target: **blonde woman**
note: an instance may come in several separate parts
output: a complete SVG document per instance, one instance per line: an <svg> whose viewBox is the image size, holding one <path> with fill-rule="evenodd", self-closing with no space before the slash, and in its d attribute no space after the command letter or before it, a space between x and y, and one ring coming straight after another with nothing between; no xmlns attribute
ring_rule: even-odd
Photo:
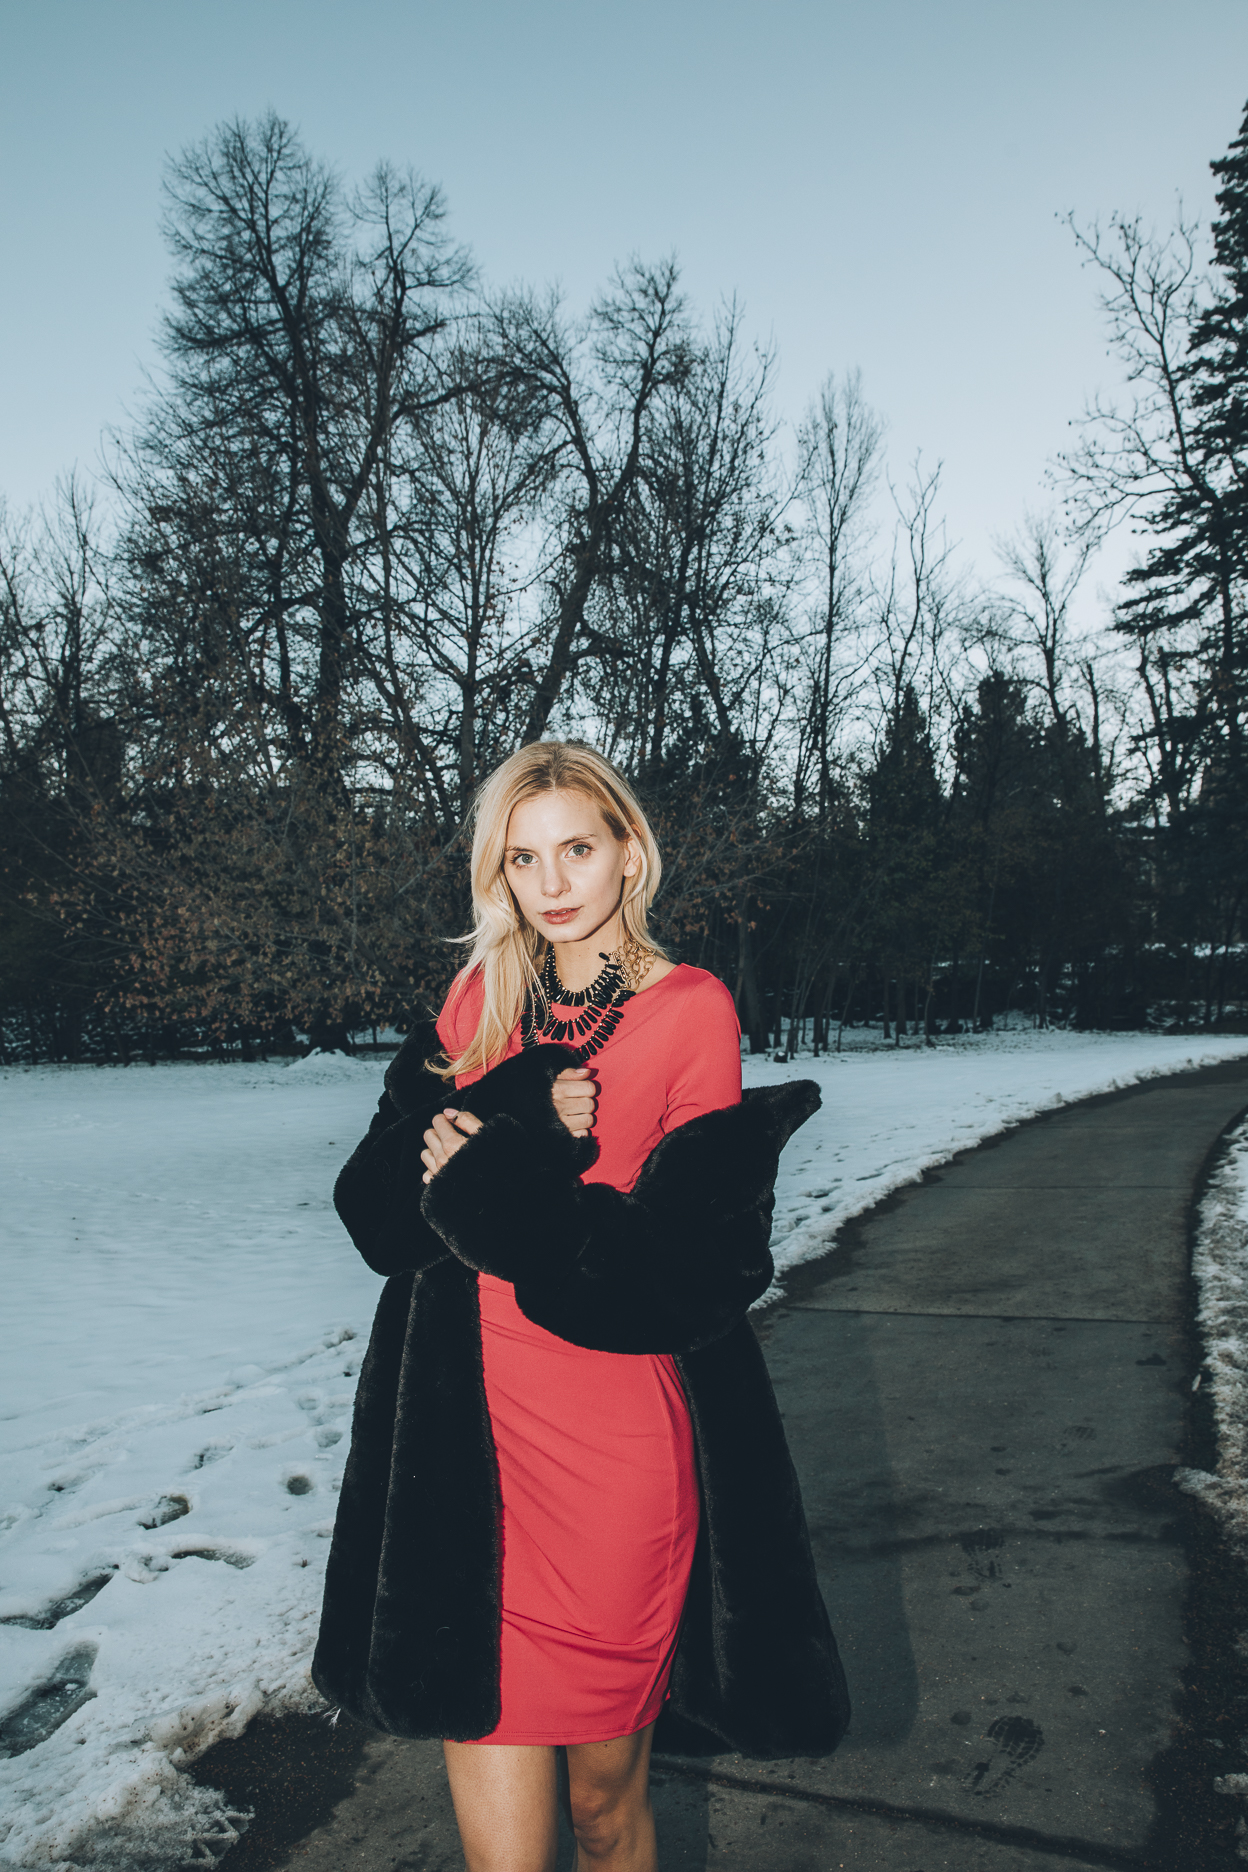
<svg viewBox="0 0 1248 1872"><path fill-rule="evenodd" d="M436 1023L413 1030L388 1072L378 1114L335 1189L338 1209L366 1261L387 1279L361 1378L312 1674L325 1696L365 1722L400 1735L442 1737L468 1872L555 1872L558 1750L565 1751L578 1872L655 1872L648 1776L652 1740L689 1754L731 1750L758 1757L830 1753L849 1719L844 1682L813 1566L796 1478L747 1310L772 1279L767 1245L778 1151L819 1102L809 1081L741 1094L739 1032L730 994L712 974L668 960L648 932L647 914L660 880L660 855L637 798L611 763L581 743L525 746L486 781L475 806L472 948Z"/></svg>

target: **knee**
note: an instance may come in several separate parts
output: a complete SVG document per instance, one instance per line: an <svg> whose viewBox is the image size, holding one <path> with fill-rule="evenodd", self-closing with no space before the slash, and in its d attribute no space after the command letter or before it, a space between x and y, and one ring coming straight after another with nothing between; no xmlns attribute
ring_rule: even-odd
<svg viewBox="0 0 1248 1872"><path fill-rule="evenodd" d="M600 1856L613 1851L618 1842L620 1810L620 1802L603 1789L578 1792L571 1802L571 1816L573 1829L578 1845L591 1856Z"/></svg>
<svg viewBox="0 0 1248 1872"><path fill-rule="evenodd" d="M579 1847L589 1859L607 1858L628 1841L641 1819L641 1808L648 1803L606 1788L577 1791L570 1804L573 1829Z"/></svg>

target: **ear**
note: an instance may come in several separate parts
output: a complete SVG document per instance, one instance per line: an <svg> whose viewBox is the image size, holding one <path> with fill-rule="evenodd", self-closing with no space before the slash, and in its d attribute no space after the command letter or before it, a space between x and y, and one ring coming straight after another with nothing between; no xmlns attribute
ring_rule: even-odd
<svg viewBox="0 0 1248 1872"><path fill-rule="evenodd" d="M642 851L638 840L631 835L625 842L626 852L623 875L630 878L638 876L642 868L643 860Z"/></svg>

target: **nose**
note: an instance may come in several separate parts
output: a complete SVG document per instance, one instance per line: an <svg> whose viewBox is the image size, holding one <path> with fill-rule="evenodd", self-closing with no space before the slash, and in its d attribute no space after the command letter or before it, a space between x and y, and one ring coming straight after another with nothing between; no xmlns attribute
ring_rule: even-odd
<svg viewBox="0 0 1248 1872"><path fill-rule="evenodd" d="M544 864L541 890L543 895L549 898L557 898L567 893L570 887L569 881L562 867L557 860L553 859Z"/></svg>

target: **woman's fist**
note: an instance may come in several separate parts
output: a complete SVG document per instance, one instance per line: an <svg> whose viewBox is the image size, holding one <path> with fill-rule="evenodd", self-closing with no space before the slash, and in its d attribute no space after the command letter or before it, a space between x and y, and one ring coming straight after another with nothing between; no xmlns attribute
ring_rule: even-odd
<svg viewBox="0 0 1248 1872"><path fill-rule="evenodd" d="M554 1081L552 1095L557 1115L575 1137L587 1136L595 1123L598 1088L587 1067L563 1070Z"/></svg>
<svg viewBox="0 0 1248 1872"><path fill-rule="evenodd" d="M575 1137L587 1136L594 1125L598 1090L588 1068L564 1069L553 1084L552 1095L558 1116ZM482 1121L472 1114L448 1107L433 1118L432 1125L424 1133L424 1148L420 1156L425 1167L423 1181L427 1184L467 1139L481 1129Z"/></svg>
<svg viewBox="0 0 1248 1872"><path fill-rule="evenodd" d="M477 1131L481 1129L482 1121L470 1113L446 1107L443 1112L435 1116L431 1126L424 1134L425 1149L420 1153L425 1169L422 1181L427 1184L457 1150Z"/></svg>

